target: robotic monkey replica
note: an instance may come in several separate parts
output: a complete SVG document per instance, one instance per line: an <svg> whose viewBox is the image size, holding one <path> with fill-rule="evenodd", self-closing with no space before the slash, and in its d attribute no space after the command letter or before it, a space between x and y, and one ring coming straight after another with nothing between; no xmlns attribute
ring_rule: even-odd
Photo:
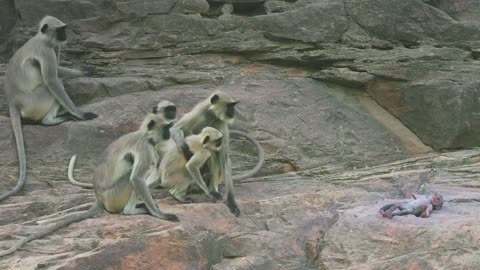
<svg viewBox="0 0 480 270"><path fill-rule="evenodd" d="M44 125L56 125L68 120L89 120L97 117L96 113L80 111L73 103L65 91L60 78L73 78L88 75L80 71L59 66L59 58L62 45L67 41L66 29L67 25L54 17L46 16L41 20L38 33L24 44L13 56L6 67L5 80L5 92L9 105L9 111L16 142L17 153L19 160L19 178L14 189L1 195L0 202L21 190L26 181L26 157L21 122L21 118Z"/></svg>
<svg viewBox="0 0 480 270"><path fill-rule="evenodd" d="M433 210L440 210L443 206L444 199L442 195L438 193L434 193L428 196L422 195L418 195L414 194L412 200L405 202L390 204L386 205L379 210L379 214L385 217L392 218L393 216L412 215L419 217L425 218L429 217Z"/></svg>

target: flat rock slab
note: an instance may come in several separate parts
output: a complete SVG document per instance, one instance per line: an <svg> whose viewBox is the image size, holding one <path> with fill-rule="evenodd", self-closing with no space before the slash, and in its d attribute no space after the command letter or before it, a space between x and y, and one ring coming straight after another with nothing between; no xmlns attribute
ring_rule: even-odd
<svg viewBox="0 0 480 270"><path fill-rule="evenodd" d="M386 266L400 268L407 266L413 269L435 269L439 267L474 269L480 262L477 249L480 239L480 216L477 210L480 205L480 186L468 184L471 178L478 179L480 151L464 151L452 156L427 156L414 162L408 160L357 171L333 173L314 178L292 174L275 175L249 179L236 184L237 199L243 214L236 219L223 203L209 203L204 199L192 204L180 204L168 196L166 190L153 190L154 197L163 211L177 214L181 221L174 223L144 215L124 216L105 213L71 225L39 240L32 241L13 255L2 258L3 269L246 269L253 266L264 269L381 269ZM24 223L40 215L44 215L93 201L92 192L61 182L52 187L28 193L30 197L20 196L13 197L0 206L3 224L0 228L0 246L5 249L18 240L11 235L24 236L43 229L42 226ZM406 216L389 219L380 217L377 212L381 206L402 199L402 186L425 187L424 192L439 191L444 195L446 202L442 210L436 211L427 219ZM435 173L426 178L423 174L408 169L409 165L427 170L441 164L442 168L435 169ZM384 170L403 174L404 183L394 176L385 174ZM348 187L344 184L354 178L357 184ZM437 160L426 165L425 160ZM28 212L29 216L17 216ZM397 167L407 167L403 171Z"/></svg>

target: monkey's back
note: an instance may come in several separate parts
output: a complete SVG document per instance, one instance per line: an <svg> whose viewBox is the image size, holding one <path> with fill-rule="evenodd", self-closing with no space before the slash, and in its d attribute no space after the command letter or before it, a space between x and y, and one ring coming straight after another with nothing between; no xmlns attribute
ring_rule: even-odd
<svg viewBox="0 0 480 270"><path fill-rule="evenodd" d="M149 160L153 160L154 151L153 146L149 145L146 136L138 131L135 131L122 136L110 144L101 155L101 157L94 174L94 180L93 178L94 185L103 188L110 186L126 175L130 175L133 167L134 163L140 161L135 159Z"/></svg>
<svg viewBox="0 0 480 270"><path fill-rule="evenodd" d="M8 63L6 71L6 86L7 91L15 91L30 92L39 86L44 84L39 62L38 61L37 56L53 52L53 48L46 46L46 44L39 44L45 42L35 36L26 42L21 48L17 50Z"/></svg>

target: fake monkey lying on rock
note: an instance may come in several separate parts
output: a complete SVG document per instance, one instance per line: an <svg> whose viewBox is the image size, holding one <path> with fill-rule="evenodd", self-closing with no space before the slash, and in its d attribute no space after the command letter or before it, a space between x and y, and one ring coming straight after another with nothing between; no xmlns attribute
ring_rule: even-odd
<svg viewBox="0 0 480 270"><path fill-rule="evenodd" d="M441 194L437 193L432 194L427 196L414 194L412 196L413 200L391 204L386 205L379 210L379 214L385 217L391 218L394 216L399 216L412 214L418 217L426 218L430 216L431 212L434 210L440 210L443 205L443 198Z"/></svg>

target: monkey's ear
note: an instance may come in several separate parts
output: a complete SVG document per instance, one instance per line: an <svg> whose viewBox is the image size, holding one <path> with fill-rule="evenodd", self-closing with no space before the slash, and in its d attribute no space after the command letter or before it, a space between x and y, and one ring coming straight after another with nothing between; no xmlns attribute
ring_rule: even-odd
<svg viewBox="0 0 480 270"><path fill-rule="evenodd" d="M207 136L203 139L203 144L205 144L209 142L210 138L211 137Z"/></svg>
<svg viewBox="0 0 480 270"><path fill-rule="evenodd" d="M219 96L215 94L216 95L212 96L210 100L211 104L214 104L219 100Z"/></svg>
<svg viewBox="0 0 480 270"><path fill-rule="evenodd" d="M152 109L152 113L156 114L158 111L157 105L156 107L155 105Z"/></svg>
<svg viewBox="0 0 480 270"><path fill-rule="evenodd" d="M48 28L48 24L44 24L41 29L41 32L44 33L46 32Z"/></svg>
<svg viewBox="0 0 480 270"><path fill-rule="evenodd" d="M155 127L155 122L156 121L152 120L148 123L147 127L149 131L150 130L153 129L154 125Z"/></svg>

